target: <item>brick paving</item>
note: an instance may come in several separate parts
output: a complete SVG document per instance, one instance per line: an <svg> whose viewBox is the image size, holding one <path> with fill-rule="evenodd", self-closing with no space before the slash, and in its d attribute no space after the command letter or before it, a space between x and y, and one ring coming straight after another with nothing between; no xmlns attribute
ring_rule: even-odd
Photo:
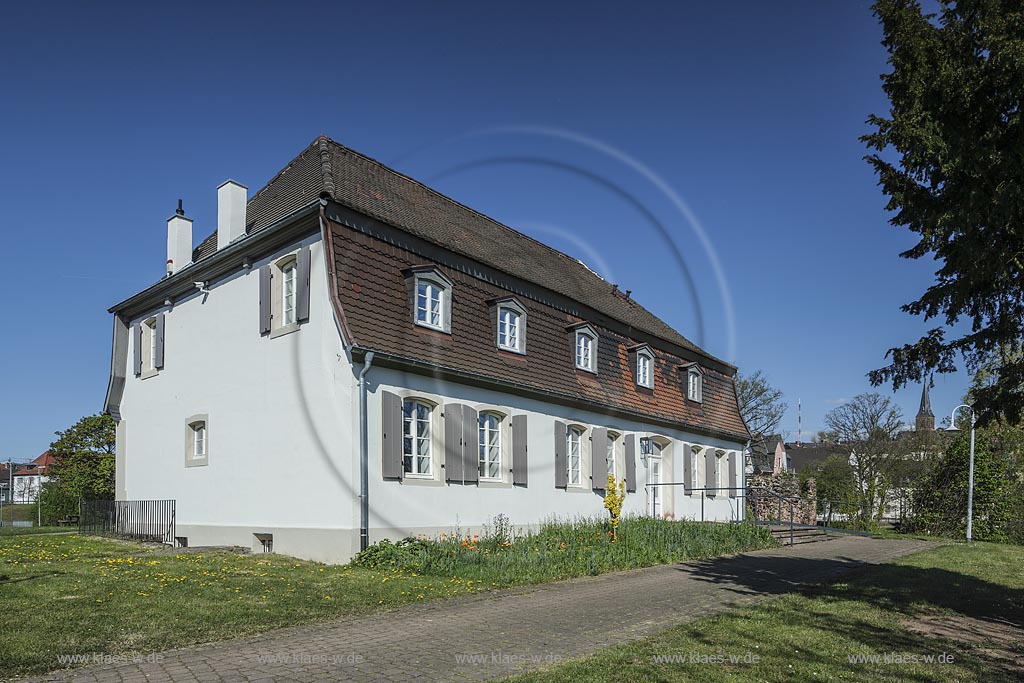
<svg viewBox="0 0 1024 683"><path fill-rule="evenodd" d="M825 581L861 567L887 562L936 544L914 540L875 540L853 535L833 540L755 552L725 558L625 572L407 607L384 613L340 619L321 624L277 630L259 636L161 653L147 661L93 666L54 673L25 681L115 682L120 683L285 681L303 683L326 681L389 682L477 681L499 679L553 662L586 655L613 644L646 636L661 630L737 606L798 589L800 585Z"/></svg>

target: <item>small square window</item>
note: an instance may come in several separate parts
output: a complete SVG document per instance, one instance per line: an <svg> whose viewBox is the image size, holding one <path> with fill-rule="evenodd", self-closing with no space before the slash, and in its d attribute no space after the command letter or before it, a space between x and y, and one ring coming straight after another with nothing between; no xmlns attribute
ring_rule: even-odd
<svg viewBox="0 0 1024 683"><path fill-rule="evenodd" d="M187 420L186 433L186 452L185 463L186 467L202 466L208 464L209 458L209 432L208 419L206 415L195 415Z"/></svg>

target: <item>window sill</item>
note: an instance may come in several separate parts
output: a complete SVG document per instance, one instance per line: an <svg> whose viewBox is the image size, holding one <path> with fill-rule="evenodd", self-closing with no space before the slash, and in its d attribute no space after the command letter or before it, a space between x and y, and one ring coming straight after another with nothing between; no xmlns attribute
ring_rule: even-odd
<svg viewBox="0 0 1024 683"><path fill-rule="evenodd" d="M495 346L499 351L520 356L526 356L526 349L512 348L500 345Z"/></svg>
<svg viewBox="0 0 1024 683"><path fill-rule="evenodd" d="M209 463L207 455L202 458L186 459L185 466L187 468L199 467L208 466Z"/></svg>
<svg viewBox="0 0 1024 683"><path fill-rule="evenodd" d="M155 376L159 375L160 371L159 369L151 369L143 371L139 376L139 379L142 380L148 379Z"/></svg>
<svg viewBox="0 0 1024 683"><path fill-rule="evenodd" d="M271 331L268 337L272 339L290 334L299 330L301 326L299 323L293 323L278 328Z"/></svg>
<svg viewBox="0 0 1024 683"><path fill-rule="evenodd" d="M436 479L431 475L418 475L405 473L400 481L403 484L418 486L443 486L447 483Z"/></svg>
<svg viewBox="0 0 1024 683"><path fill-rule="evenodd" d="M510 481L506 481L499 479L485 479L481 478L478 482L478 487L486 489L508 488L512 488L512 485Z"/></svg>

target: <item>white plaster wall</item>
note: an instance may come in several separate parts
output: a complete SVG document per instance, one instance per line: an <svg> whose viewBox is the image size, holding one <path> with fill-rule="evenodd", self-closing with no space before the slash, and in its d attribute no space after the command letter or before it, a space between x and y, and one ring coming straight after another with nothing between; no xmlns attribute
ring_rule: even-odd
<svg viewBox="0 0 1024 683"><path fill-rule="evenodd" d="M178 536L189 536L191 546L199 543L251 545L252 534L274 527L283 537L275 537L276 550L287 552L289 530L302 530L307 537L318 530L347 530L357 525L358 464L353 400L355 379L345 354L329 300L322 245L318 235L304 240L311 248L310 320L294 332L273 339L259 335L259 266L300 248L300 242L221 281L209 283L210 295L196 293L165 310L165 366L157 375L143 380L131 374L133 349L129 343L128 375L121 408L123 425L119 432L119 494L128 499L176 499ZM190 415L208 414L208 466L185 467L186 422ZM337 549L301 549L293 554L321 559L350 554L346 532Z"/></svg>
<svg viewBox="0 0 1024 683"><path fill-rule="evenodd" d="M556 489L554 485L554 420L591 427L604 427L623 433L666 437L672 441L671 455L663 458L663 482L682 482L682 446L684 442L742 453L744 445L611 417L592 411L577 410L389 369L373 368L368 375L371 394L368 398L370 469L370 522L372 542L386 536L394 538L411 533L438 533L458 527L466 532L491 523L494 516L502 512L517 526L531 526L547 518L605 515L602 496L590 489L589 443L585 449L582 479L585 489ZM528 487L489 484L445 484L440 468L435 467L434 481L425 482L408 478L400 482L381 478L381 390L387 390L405 397L417 396L436 403L465 402L480 410L491 408L506 414L527 414L528 424ZM678 518L701 519L701 494L685 495L682 486L665 487L663 509ZM742 498L731 499L723 495L704 499L704 519L730 522L742 517ZM636 449L637 492L627 495L624 514L647 514L646 486L648 474ZM435 463L443 460L443 420L434 418ZM743 487L742 458L738 459L738 489ZM698 457L698 482L704 482L703 461Z"/></svg>

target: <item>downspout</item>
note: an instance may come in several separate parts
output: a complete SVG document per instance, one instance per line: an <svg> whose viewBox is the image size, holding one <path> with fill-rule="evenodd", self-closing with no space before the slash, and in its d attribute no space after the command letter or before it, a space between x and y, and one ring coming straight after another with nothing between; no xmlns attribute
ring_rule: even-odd
<svg viewBox="0 0 1024 683"><path fill-rule="evenodd" d="M367 391L365 377L371 367L374 356L374 351L368 351L364 358L363 366L359 374L360 410L360 550L367 550L368 544L369 509L368 492L368 427L367 404Z"/></svg>

